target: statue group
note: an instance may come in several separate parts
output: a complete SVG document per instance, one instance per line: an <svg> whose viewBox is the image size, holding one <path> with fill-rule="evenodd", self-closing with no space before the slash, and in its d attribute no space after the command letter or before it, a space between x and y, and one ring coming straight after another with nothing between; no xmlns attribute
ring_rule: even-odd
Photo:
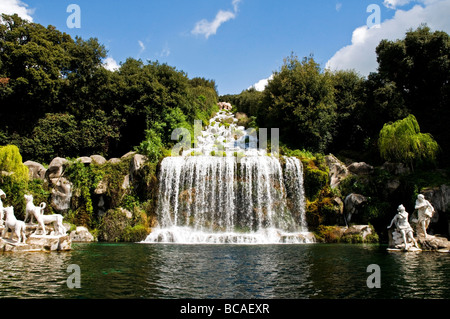
<svg viewBox="0 0 450 319"><path fill-rule="evenodd" d="M409 215L404 206L399 204L396 214L387 228L392 230L390 243L392 247L390 248L401 249L408 251L420 250L417 242L414 236L414 231L408 219ZM418 237L422 237L426 239L428 237L427 230L431 220L435 211L433 207L428 200L425 199L424 195L419 194L415 203L415 209L417 212L417 219L413 219L416 224L416 232ZM395 225L395 229L391 228Z"/></svg>
<svg viewBox="0 0 450 319"><path fill-rule="evenodd" d="M24 195L26 203L25 220L23 221L19 220L15 217L14 208L13 206L3 207L3 201L6 197L4 191L0 189L0 228L2 227L1 237L5 239L9 231L12 231L9 238L12 242L15 234L17 238L16 243L24 243L25 245L27 238L25 233L27 225L34 226L33 220L36 219L37 227L32 235L38 235L38 233L43 236L47 236L46 224L53 224L53 231L51 231L50 235L57 236L61 236L65 235L67 231L63 224L63 216L59 214L45 215L44 211L46 204L42 203L38 206L33 205L33 195ZM30 224L25 224L29 216L30 218Z"/></svg>

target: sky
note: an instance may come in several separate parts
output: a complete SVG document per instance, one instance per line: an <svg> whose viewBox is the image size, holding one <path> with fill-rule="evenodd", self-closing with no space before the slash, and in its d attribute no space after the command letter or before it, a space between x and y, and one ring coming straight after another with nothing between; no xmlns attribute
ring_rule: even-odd
<svg viewBox="0 0 450 319"><path fill-rule="evenodd" d="M365 76L377 69L375 48L382 39L394 40L404 38L406 32L425 23L433 30L441 30L450 34L450 0L246 0L136 0L118 1L94 0L0 0L0 13L16 13L27 20L47 26L52 25L63 32L86 39L94 36L108 50L108 56L104 62L106 68L115 69L129 57L166 63L187 74L189 78L202 77L215 80L220 95L238 93L253 86L261 91L273 73L281 68L284 59L292 53L300 58L312 56L323 69L338 70L352 69Z"/></svg>

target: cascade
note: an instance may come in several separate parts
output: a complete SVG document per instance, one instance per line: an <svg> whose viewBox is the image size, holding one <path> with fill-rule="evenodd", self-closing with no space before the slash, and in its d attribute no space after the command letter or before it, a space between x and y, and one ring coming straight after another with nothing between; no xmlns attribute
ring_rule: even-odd
<svg viewBox="0 0 450 319"><path fill-rule="evenodd" d="M143 242L148 243L229 243L248 244L301 243L314 242L313 237L308 233L305 217L305 210L302 163L295 157L279 157L256 147L258 141L255 134L241 126L236 125L238 121L231 112L220 111L210 122L197 138L197 147L183 152L181 156L166 157L161 163L157 212L159 224Z"/></svg>

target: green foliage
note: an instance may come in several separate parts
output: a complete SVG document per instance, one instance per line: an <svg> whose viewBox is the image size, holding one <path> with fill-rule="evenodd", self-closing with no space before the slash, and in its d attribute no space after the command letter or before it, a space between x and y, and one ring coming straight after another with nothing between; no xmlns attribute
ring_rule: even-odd
<svg viewBox="0 0 450 319"><path fill-rule="evenodd" d="M14 182L28 181L29 175L28 167L25 166L22 161L22 157L17 146L13 145L9 145L0 147L0 170L7 173L11 173L11 180Z"/></svg>
<svg viewBox="0 0 450 319"><path fill-rule="evenodd" d="M258 123L260 127L280 127L280 139L294 148L305 148L319 152L325 151L332 141L336 119L336 106L333 95L334 91L332 76L328 71L322 72L318 64L311 58L305 58L300 62L296 56L289 56L285 61L279 72L275 72L273 78L266 87L258 116Z"/></svg>
<svg viewBox="0 0 450 319"><path fill-rule="evenodd" d="M423 130L432 134L443 150L443 156L446 163L450 158L450 135L447 124L450 114L448 106L450 102L450 38L448 34L442 31L436 31L432 32L428 26L423 25L415 30L409 30L403 40L391 41L385 40L381 41L376 50L379 64L379 76L386 82L391 82L395 84L395 92L402 98L410 113L417 117Z"/></svg>
<svg viewBox="0 0 450 319"><path fill-rule="evenodd" d="M413 115L410 115L402 120L393 123L385 124L379 135L379 139L378 143L381 157L382 156L385 160L409 164L412 168L414 163L418 163L421 161L426 161L434 162L436 159L436 155L439 149L439 146L430 134L421 133L419 125L416 119Z"/></svg>
<svg viewBox="0 0 450 319"><path fill-rule="evenodd" d="M137 149L138 152L142 154L147 156L151 162L158 162L161 157L162 157L163 153L164 145L162 141L161 135L158 133L156 129L150 129L146 131L146 135L145 140L141 143Z"/></svg>
<svg viewBox="0 0 450 319"><path fill-rule="evenodd" d="M85 165L79 161L72 161L66 170L66 175L73 185L74 192L72 208L74 212L72 216L71 222L78 225L82 225L91 228L95 228L96 225L94 215L93 217L94 211L92 200L92 194L99 182L103 177L102 173L91 168L96 164Z"/></svg>

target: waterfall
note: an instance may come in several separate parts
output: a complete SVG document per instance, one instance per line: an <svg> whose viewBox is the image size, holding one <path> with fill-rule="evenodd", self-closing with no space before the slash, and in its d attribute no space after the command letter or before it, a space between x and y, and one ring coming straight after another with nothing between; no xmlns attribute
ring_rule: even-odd
<svg viewBox="0 0 450 319"><path fill-rule="evenodd" d="M303 243L313 241L306 228L302 163L295 157L279 157L248 146L252 141L244 131L242 127L238 127L233 115L220 111L217 116L210 121L210 126L203 132L196 149L183 152L182 156L165 158L161 163L157 212L159 224L146 239L145 243L246 243ZM220 125L224 119L232 123L228 125Z"/></svg>

